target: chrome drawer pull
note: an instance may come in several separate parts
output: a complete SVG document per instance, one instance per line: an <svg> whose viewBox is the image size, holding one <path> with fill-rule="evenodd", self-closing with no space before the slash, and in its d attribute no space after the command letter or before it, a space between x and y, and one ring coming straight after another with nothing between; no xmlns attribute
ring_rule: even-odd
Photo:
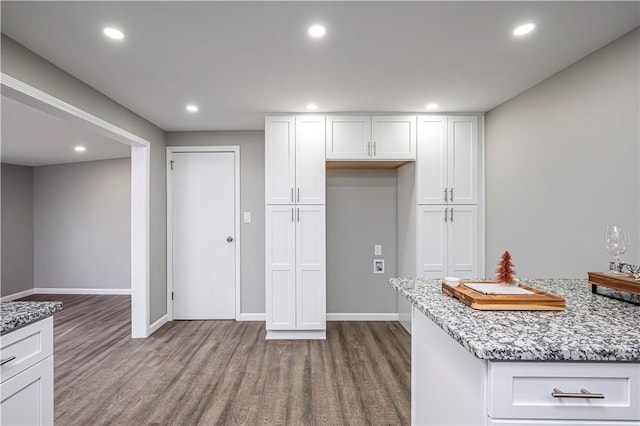
<svg viewBox="0 0 640 426"><path fill-rule="evenodd" d="M565 393L558 389L559 388L554 388L551 395L555 398L575 398L598 399L603 399L605 398L604 394L592 393L584 389L585 388L580 389L580 393Z"/></svg>
<svg viewBox="0 0 640 426"><path fill-rule="evenodd" d="M10 356L9 358L0 360L0 366L1 366L12 361L16 359L16 356Z"/></svg>

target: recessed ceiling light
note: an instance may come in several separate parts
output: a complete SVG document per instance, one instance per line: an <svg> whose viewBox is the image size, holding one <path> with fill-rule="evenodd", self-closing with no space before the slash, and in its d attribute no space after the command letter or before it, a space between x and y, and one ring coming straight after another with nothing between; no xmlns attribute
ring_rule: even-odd
<svg viewBox="0 0 640 426"><path fill-rule="evenodd" d="M78 145L74 147L74 150L77 152L85 152L86 150L85 146L79 145Z"/></svg>
<svg viewBox="0 0 640 426"><path fill-rule="evenodd" d="M196 112L200 109L199 108L197 105L193 104L189 104L187 105L186 106L186 110L190 112Z"/></svg>
<svg viewBox="0 0 640 426"><path fill-rule="evenodd" d="M115 28L111 27L106 27L103 29L103 33L108 37L115 40L121 40L125 37L123 32Z"/></svg>
<svg viewBox="0 0 640 426"><path fill-rule="evenodd" d="M527 23L519 26L514 29L513 32L514 35L519 36L525 35L529 33L535 29L535 24L531 23Z"/></svg>
<svg viewBox="0 0 640 426"><path fill-rule="evenodd" d="M426 105L426 109L430 110L434 110L438 108L440 106L436 103L430 103Z"/></svg>
<svg viewBox="0 0 640 426"><path fill-rule="evenodd" d="M306 105L306 109L312 111L314 111L318 109L318 107L317 105L313 103L310 103Z"/></svg>
<svg viewBox="0 0 640 426"><path fill-rule="evenodd" d="M324 26L320 25L314 25L310 27L309 26L308 33L311 37L318 38L323 37L326 33L326 29Z"/></svg>

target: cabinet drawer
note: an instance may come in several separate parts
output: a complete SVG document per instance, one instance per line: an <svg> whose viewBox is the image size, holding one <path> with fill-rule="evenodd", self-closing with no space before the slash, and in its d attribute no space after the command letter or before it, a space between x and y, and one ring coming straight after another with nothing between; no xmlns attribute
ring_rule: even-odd
<svg viewBox="0 0 640 426"><path fill-rule="evenodd" d="M1 366L0 374L1 382L4 382L14 376L39 362L53 354L53 317L49 317L11 332L7 334L0 336L0 359L5 360L15 357L13 360L8 362Z"/></svg>
<svg viewBox="0 0 640 426"><path fill-rule="evenodd" d="M640 420L640 363L547 363L507 362L497 363L489 362L488 396L489 416L494 419L549 419L602 420ZM565 393L580 394L582 388L593 394L603 394L603 399L557 397L552 396L555 388Z"/></svg>

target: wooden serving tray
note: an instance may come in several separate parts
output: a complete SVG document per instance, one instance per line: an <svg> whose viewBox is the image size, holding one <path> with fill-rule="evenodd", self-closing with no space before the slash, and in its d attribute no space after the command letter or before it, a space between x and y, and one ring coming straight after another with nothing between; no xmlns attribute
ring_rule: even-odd
<svg viewBox="0 0 640 426"><path fill-rule="evenodd" d="M633 294L640 295L640 281L635 280L632 275L613 275L601 272L588 272L588 280L592 285L592 293L597 293L597 286L601 286L611 288L622 291L628 292Z"/></svg>
<svg viewBox="0 0 640 426"><path fill-rule="evenodd" d="M463 303L474 309L483 310L508 310L512 311L519 310L544 310L559 311L565 309L565 302L564 298L533 288L520 284L519 287L535 293L531 295L485 295L465 286L466 282L462 281L457 287L452 287L444 282L442 284L442 292L458 299ZM468 283L479 284L496 284L496 281L480 282L473 282L469 281Z"/></svg>

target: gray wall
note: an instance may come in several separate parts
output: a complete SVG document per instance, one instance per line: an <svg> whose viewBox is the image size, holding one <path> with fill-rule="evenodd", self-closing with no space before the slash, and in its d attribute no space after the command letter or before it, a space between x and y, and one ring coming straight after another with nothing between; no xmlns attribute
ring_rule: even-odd
<svg viewBox="0 0 640 426"><path fill-rule="evenodd" d="M632 248L623 257L634 264L640 262L640 29L631 33L603 48L488 113L486 117L486 266L489 275L503 250L511 250L519 277L586 277L586 272L607 269L610 258L603 248L602 235L604 225L614 223L624 225L631 232Z"/></svg>
<svg viewBox="0 0 640 426"><path fill-rule="evenodd" d="M396 170L327 170L327 313L397 313L396 292L387 283L388 279L397 276L397 180ZM385 259L385 274L373 274L373 258ZM374 244L382 244L382 256L374 256Z"/></svg>
<svg viewBox="0 0 640 426"><path fill-rule="evenodd" d="M35 167L33 173L34 278L34 288L131 289L131 214L130 190L131 162L129 158Z"/></svg>
<svg viewBox="0 0 640 426"><path fill-rule="evenodd" d="M264 264L265 260L264 245L265 220L264 193L264 131L217 131L215 132L176 132L167 134L167 146L175 146L236 145L240 146L240 190L241 194L240 207L241 213L247 211L251 212L252 222L244 223L240 219L241 229L241 313L265 313L265 274Z"/></svg>
<svg viewBox="0 0 640 426"><path fill-rule="evenodd" d="M1 48L1 71L5 73L117 126L127 130L151 142L150 203L150 324L166 314L166 217L165 146L165 132L109 98L20 45L3 34Z"/></svg>
<svg viewBox="0 0 640 426"><path fill-rule="evenodd" d="M7 164L2 163L0 167L1 171L1 274L1 297L19 292L33 289L34 275L33 226L33 168Z"/></svg>

